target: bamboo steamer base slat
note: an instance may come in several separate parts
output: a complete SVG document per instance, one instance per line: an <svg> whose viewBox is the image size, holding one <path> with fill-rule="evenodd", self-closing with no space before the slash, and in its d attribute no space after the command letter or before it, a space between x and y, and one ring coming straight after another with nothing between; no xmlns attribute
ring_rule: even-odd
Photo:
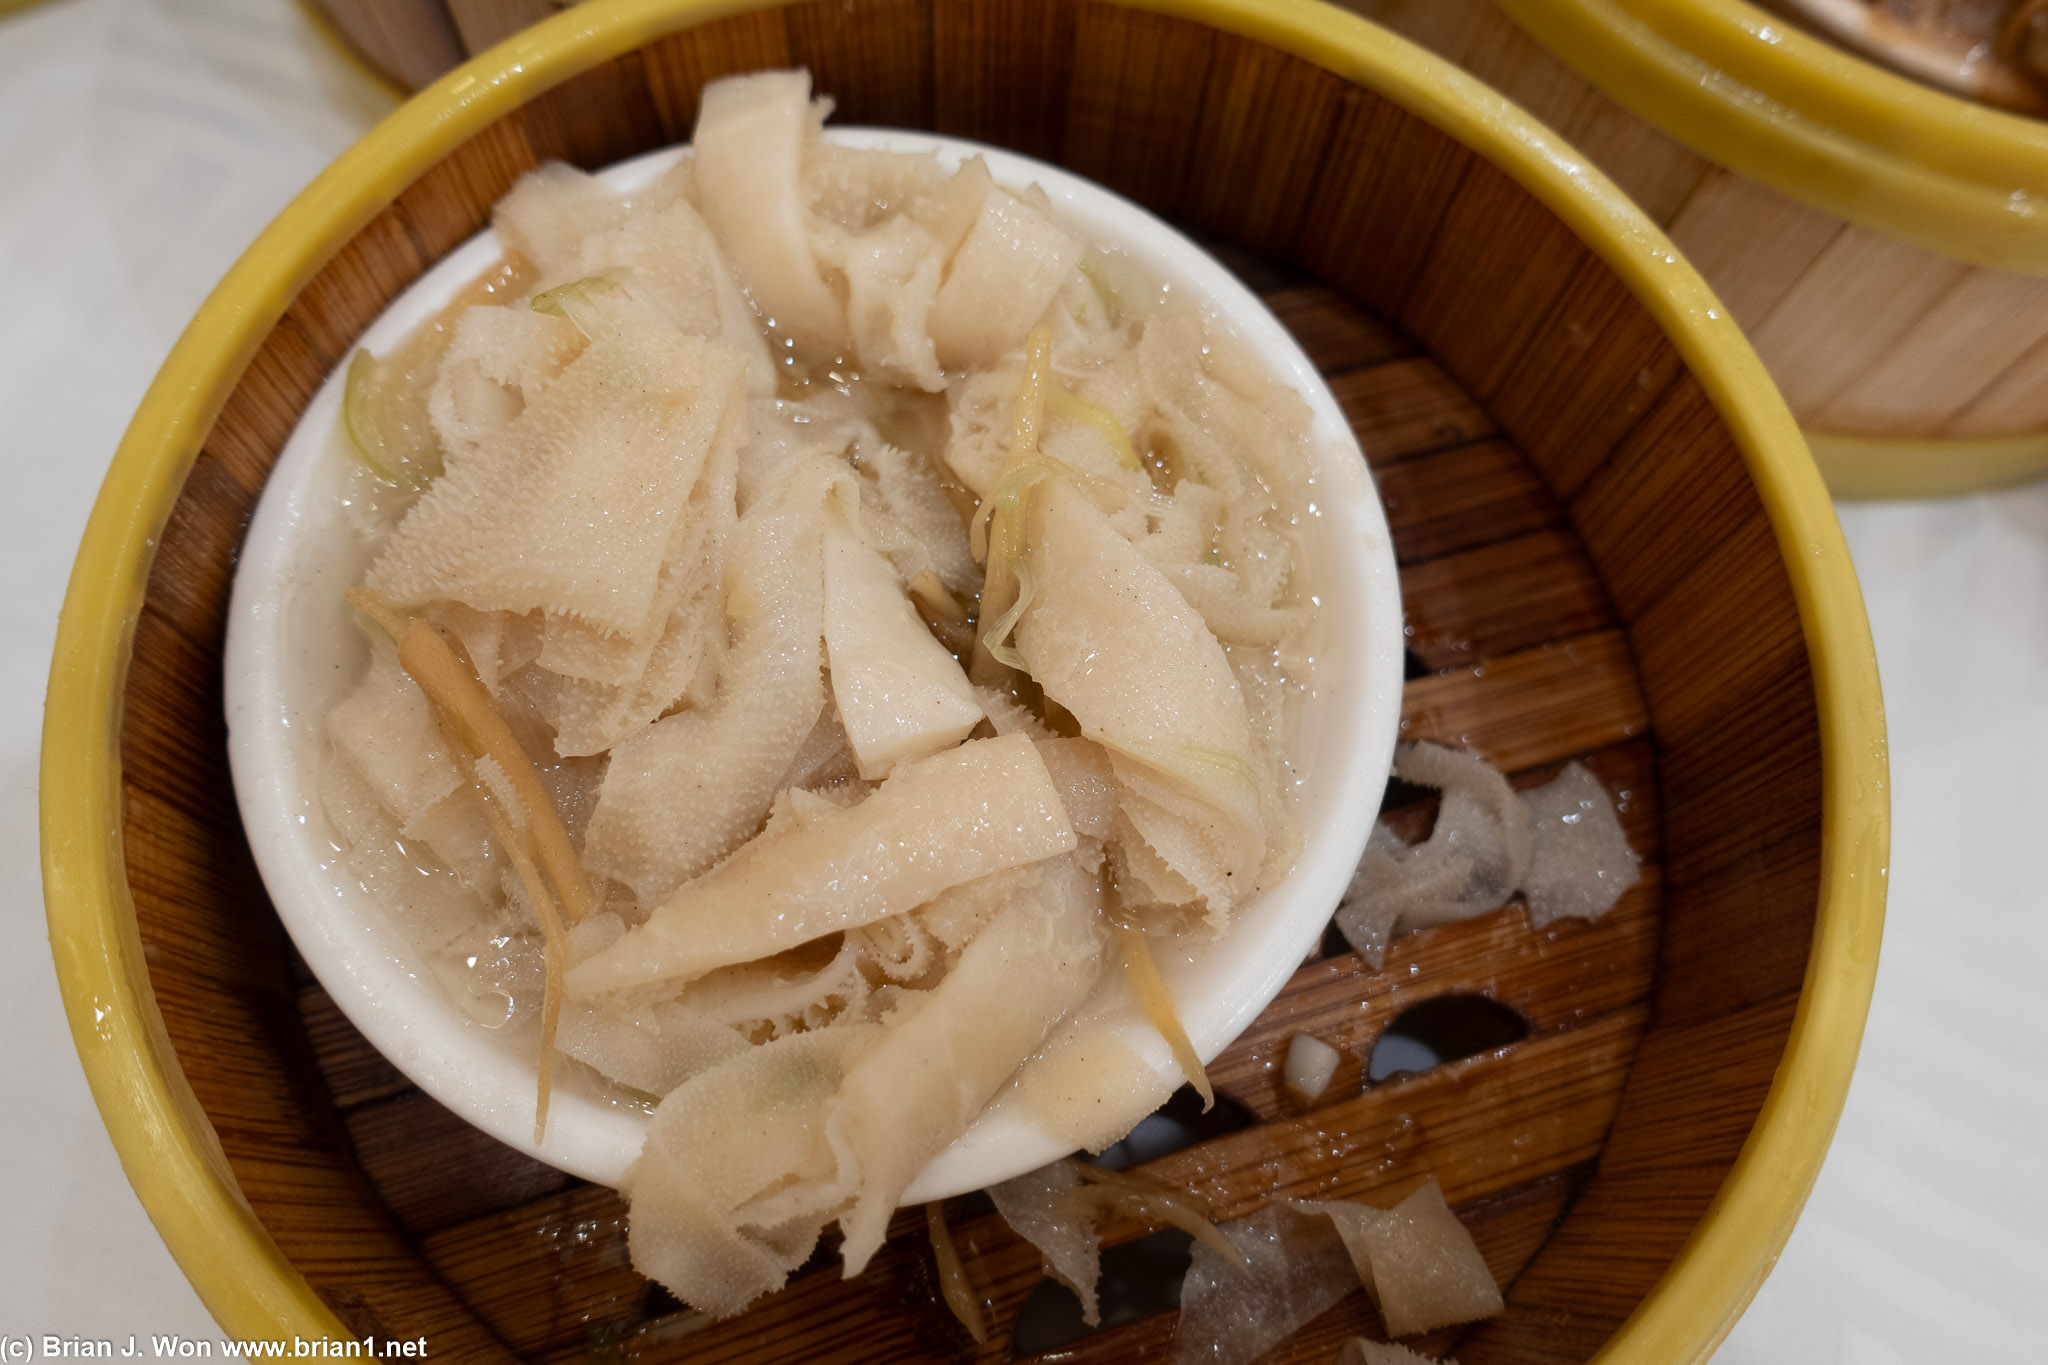
<svg viewBox="0 0 2048 1365"><path fill-rule="evenodd" d="M1816 455L1834 491L1851 497L1943 494L2013 482L2048 470L2048 280L1966 264L1847 223L1711 163L1611 100L1528 36L1488 0L1342 0L1348 6L1459 63L1561 131L1639 203L1699 269L1748 333L1802 427L1828 438L1816 443Z"/></svg>
<svg viewBox="0 0 2048 1365"><path fill-rule="evenodd" d="M1807 641L1771 520L1728 425L1650 314L1598 253L1511 175L1394 101L1303 60L1195 21L1082 0L811 0L780 10L751 10L663 36L504 112L434 164L337 249L263 337L208 433L157 542L121 711L122 849L143 959L179 1073L235 1187L282 1259L354 1331L429 1340L436 1359L708 1358L945 1359L970 1354L934 1302L915 1214L859 1281L821 1262L750 1315L698 1329L629 1271L618 1200L479 1140L367 1051L293 959L243 843L225 762L218 663L236 549L270 467L313 391L402 287L477 229L520 173L549 157L602 166L688 135L701 82L729 70L807 62L848 121L926 127L1046 156L1216 237L1322 364L1362 436L1386 505L1413 629L1404 729L1477 747L1526 783L1581 755L1627 802L1645 881L1604 921L1531 932L1519 907L1403 942L1377 974L1346 954L1305 964L1280 1001L1216 1066L1248 1126L1156 1163L1233 1218L1289 1192L1397 1197L1425 1173L1437 1176L1507 1285L1507 1312L1456 1341L1466 1363L1585 1360L1620 1330L1712 1213L1784 1051L1821 901L1821 751ZM1395 1011L1430 992L1491 994L1528 1023L1524 1041L1402 1081L1363 1088L1357 1068ZM965 1200L952 1206L975 1281L1004 1327L1039 1279L1035 1258ZM1275 1051L1303 1025L1327 1034L1351 1059L1329 1099L1304 1110L1273 1087ZM1172 1322L1156 1316L1077 1343L1076 1358L1157 1358ZM1313 1354L1371 1314L1361 1293L1286 1350ZM1427 812L1395 813L1415 833Z"/></svg>
<svg viewBox="0 0 2048 1365"><path fill-rule="evenodd" d="M1194 1191L1222 1218L1238 1218L1285 1197L1361 1197L1389 1203L1432 1174L1471 1226L1503 1283L1521 1272L1597 1162L1646 1015L1656 958L1660 893L1655 748L1626 642L1590 562L1534 475L1459 387L1397 331L1322 288L1288 279L1266 293L1346 400L1361 443L1383 479L1427 481L1433 471L1488 471L1459 478L1467 498L1455 542L1428 531L1448 511L1439 499L1389 498L1414 657L1431 672L1408 683L1402 722L1407 735L1475 745L1529 786L1581 757L1619 794L1632 845L1643 857L1642 882L1603 920L1530 929L1521 906L1399 940L1376 972L1350 951L1304 964L1273 1004L1209 1069L1218 1092L1256 1123L1149 1163L1148 1172ZM297 1002L357 1161L379 1200L447 1287L518 1355L577 1358L593 1340L631 1360L1009 1359L1009 1325L1042 1278L1036 1254L990 1214L955 1223L966 1266L997 1327L990 1346L975 1352L937 1299L921 1218L899 1213L890 1245L858 1281L843 1282L835 1263L802 1271L789 1289L733 1321L712 1324L674 1306L629 1269L623 1202L493 1142L413 1089L352 1030L317 984L304 985ZM1400 1011L1424 999L1481 995L1516 1012L1530 1036L1499 1051L1372 1087L1363 1078L1373 1044ZM1297 1031L1337 1046L1344 1058L1326 1098L1306 1105L1280 1086L1280 1059ZM1061 1359L1125 1361L1164 1351L1172 1315L1117 1326L1062 1348ZM1286 1347L1280 1360L1325 1360L1344 1335L1378 1329L1362 1290ZM1410 803L1391 812L1413 838L1426 834L1429 808ZM1106 1232L1113 1244L1153 1230L1121 1223ZM1466 1360L1498 1359L1477 1338L1462 1348ZM1471 1334L1453 1330L1432 1341L1442 1347ZM1491 449L1491 467L1471 462L1479 446Z"/></svg>

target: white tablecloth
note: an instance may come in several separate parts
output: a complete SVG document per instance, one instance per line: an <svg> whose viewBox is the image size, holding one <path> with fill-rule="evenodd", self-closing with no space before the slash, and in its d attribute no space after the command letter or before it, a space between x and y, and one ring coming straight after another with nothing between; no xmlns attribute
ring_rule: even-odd
<svg viewBox="0 0 2048 1365"><path fill-rule="evenodd" d="M289 0L55 0L0 20L0 498L19 513L0 546L0 1037L0 1335L210 1335L214 1328L141 1212L98 1120L63 1022L46 942L37 872L35 787L40 706L58 607L80 530L114 444L177 332L237 253L292 194L390 107L390 98L327 47ZM1778 1268L1716 1359L1724 1365L1878 1365L1971 1360L1975 1365L2048 1363L2048 934L2048 784L2048 486L1943 503L1848 506L1841 509L1875 627L1892 731L1895 854L1883 964L1855 1085L1825 1172Z"/></svg>

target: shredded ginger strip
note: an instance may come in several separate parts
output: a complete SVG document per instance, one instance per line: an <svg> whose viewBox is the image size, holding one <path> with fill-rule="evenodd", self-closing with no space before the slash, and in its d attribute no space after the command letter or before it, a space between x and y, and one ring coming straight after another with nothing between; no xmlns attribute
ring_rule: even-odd
<svg viewBox="0 0 2048 1365"><path fill-rule="evenodd" d="M1046 410L1051 416L1093 429L1107 442L1123 467L1134 472L1143 470L1144 466L1128 434L1114 413L1059 386L1052 386L1046 396Z"/></svg>
<svg viewBox="0 0 2048 1365"><path fill-rule="evenodd" d="M1005 641L1031 600L1032 587L1023 538L1025 503L1029 490L1056 467L1039 453L1038 444L1045 417L1048 390L1052 388L1050 328L1040 323L1026 338L1026 358L1015 408L1009 454L997 485L978 507L970 525L970 548L986 566L980 609L978 641L994 660L1005 666L1023 672L1021 657Z"/></svg>
<svg viewBox="0 0 2048 1365"><path fill-rule="evenodd" d="M460 646L424 618L411 617L374 594L352 588L346 598L396 641L400 664L426 697L434 718L471 787L481 801L493 838L505 849L542 929L544 948L544 987L534 1135L536 1143L543 1141L551 1094L553 1062L568 948L567 929L592 911L595 901L579 859L535 769ZM487 761L503 781L503 794L477 769Z"/></svg>
<svg viewBox="0 0 2048 1365"><path fill-rule="evenodd" d="M580 922L593 908L594 898L573 847L534 766L469 663L430 622L414 618L399 641L399 662L428 698L449 719L459 748L474 758L489 757L500 765L527 811L538 865L561 903L568 925Z"/></svg>
<svg viewBox="0 0 2048 1365"><path fill-rule="evenodd" d="M1149 1019L1165 1039L1185 1077L1203 1098L1205 1114L1213 1107L1215 1095L1205 1070L1179 1018L1142 932L1130 926L1118 925L1116 932L1121 947L1124 969Z"/></svg>
<svg viewBox="0 0 2048 1365"><path fill-rule="evenodd" d="M980 1304L967 1280L964 1267L945 1219L942 1202L934 1201L925 1206L927 1226L938 1270L942 1293L949 1309L977 1344L987 1344L988 1334Z"/></svg>
<svg viewBox="0 0 2048 1365"><path fill-rule="evenodd" d="M1051 379L1050 364L1051 336L1049 327L1041 325L1032 330L1026 340L1026 358L1014 411L1010 447L1003 471L1004 478L1037 455L1039 434L1044 419L1047 393ZM996 509L997 495L993 492L978 507L970 524L970 548L976 557L994 566L990 541L992 515Z"/></svg>
<svg viewBox="0 0 2048 1365"><path fill-rule="evenodd" d="M1209 1216L1209 1210L1192 1194L1135 1174L1111 1170L1075 1160L1073 1167L1085 1183L1068 1192L1063 1201L1077 1208L1126 1216L1155 1226L1162 1224L1183 1230L1233 1264L1248 1265L1247 1257L1227 1240Z"/></svg>
<svg viewBox="0 0 2048 1365"><path fill-rule="evenodd" d="M549 895L533 856L532 822L523 818L526 812L498 799L490 784L475 773L476 766L487 759L468 763L474 789L480 794L493 837L504 847L527 893L544 934L544 987L534 1134L536 1144L543 1141L550 1100L556 1035L558 1029L567 944L567 930L553 897Z"/></svg>
<svg viewBox="0 0 2048 1365"><path fill-rule="evenodd" d="M1034 597L1034 584L1024 537L1026 502L1031 489L1050 476L1064 477L1101 504L1120 505L1130 497L1128 489L1043 454L1038 445L1048 416L1081 423L1101 432L1129 468L1142 469L1128 436L1112 413L1072 394L1054 382L1051 367L1051 332L1043 323L1027 337L1025 363L1016 402L1009 453L996 486L978 506L970 524L970 549L986 565L978 636L981 647L1000 664L1020 672L1028 671L1009 638Z"/></svg>

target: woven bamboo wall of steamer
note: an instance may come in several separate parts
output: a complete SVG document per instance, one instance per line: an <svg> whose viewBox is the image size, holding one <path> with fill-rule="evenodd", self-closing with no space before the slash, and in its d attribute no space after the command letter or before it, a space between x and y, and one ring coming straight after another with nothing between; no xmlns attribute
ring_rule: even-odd
<svg viewBox="0 0 2048 1365"><path fill-rule="evenodd" d="M1632 195L1687 254L1748 333L1802 425L1813 431L1875 437L1988 438L2036 434L2048 428L2048 280L1958 262L1812 209L1704 159L1596 91L1484 0L1342 0L1347 6L1456 61L1559 130ZM315 0L371 64L410 88L558 8L557 0Z"/></svg>
<svg viewBox="0 0 2048 1365"><path fill-rule="evenodd" d="M1341 0L1346 6L1457 62L1554 127L1626 190L1686 253L1745 329L1796 416L1807 430L1858 436L1975 438L2032 435L2048 429L2048 280L1964 264L1816 211L1703 158L1600 93L1504 16L1489 0Z"/></svg>
<svg viewBox="0 0 2048 1365"><path fill-rule="evenodd" d="M137 634L122 731L123 839L150 980L195 1101L211 1119L227 1167L285 1255L356 1330L430 1339L436 1359L572 1359L598 1344L636 1359L949 1359L971 1354L932 1300L921 1241L899 1234L859 1282L821 1265L749 1315L701 1330L625 1268L616 1197L522 1161L451 1119L367 1051L293 959L244 846L226 769L218 673L233 558L252 505L303 405L371 319L432 262L473 233L518 174L550 157L596 167L688 136L702 82L729 71L803 63L849 121L933 128L1056 160L1274 263L1248 271L1326 369L1360 431L1394 524L1419 673L1405 696L1404 729L1474 746L1527 783L1582 755L1628 802L1645 882L1601 923L1531 932L1518 909L1407 939L1377 974L1348 953L1311 962L1215 1071L1254 1124L1153 1164L1233 1218L1287 1195L1394 1197L1433 1173L1508 1283L1508 1313L1455 1340L1465 1362L1583 1361L1622 1323L1705 1214L1769 1087L1800 989L1819 888L1819 733L1797 611L1770 527L1728 430L1647 313L1586 246L1501 171L1389 101L1249 39L1087 0L830 0L732 17L664 38L544 94L455 150L360 231L300 294L255 357L209 436L162 536ZM1526 1041L1394 1084L1362 1087L1358 1063L1398 1010L1437 993L1491 993L1530 1024ZM1004 1326L1039 1278L1034 1258L989 1217L958 1226L970 1274ZM1329 1036L1350 1058L1328 1098L1309 1108L1281 1098L1270 1078L1278 1050L1302 1026ZM1105 1330L1062 1358L1161 1358L1170 1314ZM1336 1336L1374 1326L1358 1293L1286 1348L1283 1359L1325 1359ZM1007 1357L1003 1330L980 1359Z"/></svg>

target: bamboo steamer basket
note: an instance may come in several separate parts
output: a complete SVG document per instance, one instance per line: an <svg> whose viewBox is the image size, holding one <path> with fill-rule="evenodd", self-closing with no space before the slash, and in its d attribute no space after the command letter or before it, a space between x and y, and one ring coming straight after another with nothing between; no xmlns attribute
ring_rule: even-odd
<svg viewBox="0 0 2048 1365"><path fill-rule="evenodd" d="M168 1246L231 1336L426 1338L437 1360L1005 1360L1010 1324L1041 1278L1036 1254L970 1200L953 1203L956 1238L998 1330L976 1350L939 1308L915 1210L860 1280L821 1264L738 1320L704 1325L629 1271L617 1196L529 1162L441 1112L363 1044L294 958L251 866L226 772L219 666L229 582L244 521L305 401L390 298L474 230L521 172L551 156L595 167L688 136L701 83L729 71L804 63L848 121L930 128L1059 161L1207 234L1303 340L1347 406L1390 512L1411 636L1404 730L1475 746L1526 784L1580 755L1625 802L1643 880L1606 919L1531 931L1518 907L1402 940L1377 972L1349 952L1315 958L1211 1071L1243 1125L1149 1164L1235 1218L1288 1195L1391 1199L1433 1174L1507 1286L1501 1318L1419 1343L1473 1362L1704 1360L1766 1275L1816 1174L1846 1092L1876 967L1888 826L1883 721L1867 622L1831 506L1792 420L1739 331L1655 226L1554 134L1452 66L1353 16L1307 3L984 0L609 0L561 13L434 83L320 176L259 238L193 320L135 415L89 523L61 621L46 715L42 785L45 884L53 948L76 1045L127 1172ZM1365 1054L1407 1006L1456 994L1488 996L1522 1019L1523 1040L1384 1085L1362 1083ZM1300 1028L1335 1042L1346 1058L1326 1099L1304 1106L1277 1086L1277 1056ZM1160 1312L1062 1347L1062 1360L1164 1359L1174 1315ZM1337 1338L1377 1322L1358 1292L1288 1343L1277 1359L1326 1361Z"/></svg>
<svg viewBox="0 0 2048 1365"><path fill-rule="evenodd" d="M1457 61L1558 129L1628 191L1684 252L1743 326L1802 426L1831 489L1847 497L1939 496L2014 483L2048 473L2048 124L1925 87L1833 46L1742 0L1345 0L1354 9Z"/></svg>

